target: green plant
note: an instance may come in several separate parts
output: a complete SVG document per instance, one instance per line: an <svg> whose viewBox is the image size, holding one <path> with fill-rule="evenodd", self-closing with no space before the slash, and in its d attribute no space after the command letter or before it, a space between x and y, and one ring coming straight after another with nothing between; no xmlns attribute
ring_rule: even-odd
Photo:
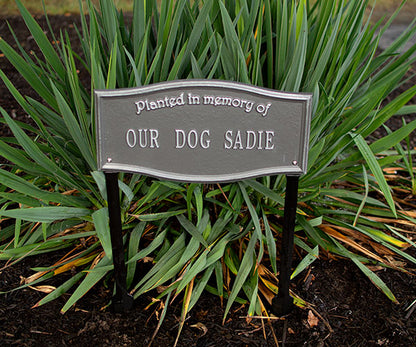
<svg viewBox="0 0 416 347"><path fill-rule="evenodd" d="M295 270L294 277L319 256L319 251L349 258L391 299L396 300L391 291L366 264L374 264L401 269L396 259L416 262L404 249L415 244L389 225L398 220L416 221L398 206L382 171L404 155L379 157L415 130L416 120L380 139L367 142L373 132L395 114L413 111L404 105L416 94L416 85L386 104L381 103L399 86L414 59L415 46L400 54L396 53L416 31L413 24L384 52L377 54L378 39L394 18L384 25L363 20L367 1L248 0L162 1L159 9L155 1L134 1L131 25L111 1L101 1L97 9L87 0L89 18L81 11L82 27L79 33L83 49L82 55L74 53L66 33L49 39L20 2L16 0L22 15L43 56L30 56L19 46L20 54L0 39L0 50L40 96L37 100L21 95L2 71L0 76L21 106L36 121L36 127L16 122L1 108L2 120L13 130L14 137L0 139L1 155L15 164L0 170L0 215L15 222L1 230L4 243L0 249L0 259L14 259L67 247L73 248L61 262L40 270L30 280L32 285L76 266L80 271L37 304L45 304L73 287L74 291L64 307L64 313L93 286L112 271L104 175L96 171L94 107L90 89L131 87L175 79L198 78L233 80L288 91L312 92L314 96L309 155L309 172L301 178L295 244L307 254ZM128 284L135 298L156 288L163 290L157 299L165 301L163 315L172 297L184 293L182 322L205 289L227 299L225 315L235 301L249 303L248 315L264 312L265 298L270 299L277 290L277 258L276 241L280 234L285 177L267 177L222 185L181 184L135 175L121 174L119 182L122 192L122 214L127 252ZM154 265L136 284L133 280L138 263L145 259ZM76 72L80 66L91 76L91 85L83 86ZM377 251L371 249L373 243L378 244Z"/></svg>

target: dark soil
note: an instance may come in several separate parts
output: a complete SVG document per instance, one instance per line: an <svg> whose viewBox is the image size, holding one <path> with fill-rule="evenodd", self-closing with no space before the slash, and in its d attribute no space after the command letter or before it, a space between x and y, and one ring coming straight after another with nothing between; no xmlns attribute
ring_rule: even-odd
<svg viewBox="0 0 416 347"><path fill-rule="evenodd" d="M259 319L246 320L247 307L235 305L223 325L223 311L219 298L205 293L187 318L178 346L274 346L277 340L280 345L304 346L416 346L416 305L411 305L416 298L416 276L385 269L378 273L395 294L400 304L394 304L367 279L354 264L346 261L317 260L305 273L300 275L292 284L293 291L312 305L313 309L296 309L284 319L270 322ZM137 302L133 310L125 315L115 314L106 308L111 296L108 283L102 282L65 315L59 313L68 295L39 308L30 308L46 294L28 288L0 296L0 346L147 346L151 340L158 322L154 307L144 311L151 298L145 297ZM31 268L49 265L61 257L62 252L24 260L11 267L4 269L5 263L0 261L0 291L6 291L19 286L21 280L33 274ZM176 337L181 307L181 302L177 299L169 310L164 322L154 341L154 346L172 346ZM30 122L3 86L0 82L0 105L17 119ZM20 16L7 18L27 51L36 49L34 41L27 32ZM5 63L5 58L0 55L0 68L5 72L22 94L28 95L32 92L11 65ZM54 29L68 28L72 37L75 33L72 24L77 17L55 16L50 18ZM0 36L9 42L13 42L4 19L0 23ZM53 286L63 282L62 278L56 278L44 284ZM401 119L390 121L391 128L401 127ZM7 129L0 125L0 136L11 136ZM40 22L45 25L44 19L39 17Z"/></svg>
<svg viewBox="0 0 416 347"><path fill-rule="evenodd" d="M271 324L254 318L249 323L245 318L247 307L235 305L223 325L223 310L217 297L205 293L191 312L186 321L178 346L275 346L274 334L280 345L295 346L416 346L416 312L407 309L416 297L416 277L388 270L378 274L395 293L400 304L394 304L388 299L352 264L346 261L316 261L309 271L292 284L293 291L313 305L314 310L297 308L284 320L274 320ZM64 315L59 312L69 295L67 295L39 308L30 308L45 295L32 289L19 290L0 297L0 341L2 346L81 346L89 344L101 346L147 346L156 328L158 321L153 309L143 310L150 301L149 297L141 299L129 313L122 315L103 309L109 302L111 291L102 283L84 298L72 309ZM30 268L51 263L59 258L59 253L28 259L0 273L0 291L18 286L22 278L30 276L33 272ZM159 332L155 338L153 346L172 346L176 337L182 302L178 301L172 305ZM55 285L63 279L55 279L45 284ZM313 322L315 317L320 320Z"/></svg>

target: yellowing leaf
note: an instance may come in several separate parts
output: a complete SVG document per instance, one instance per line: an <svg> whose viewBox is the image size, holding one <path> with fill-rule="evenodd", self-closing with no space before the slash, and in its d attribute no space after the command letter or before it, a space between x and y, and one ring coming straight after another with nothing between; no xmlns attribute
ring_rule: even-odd
<svg viewBox="0 0 416 347"><path fill-rule="evenodd" d="M88 257L76 259L68 263L63 265L55 270L54 271L54 275L58 275L59 274L67 271L72 269L72 268L80 266L88 263L93 259L95 258L96 254L92 254L94 255Z"/></svg>

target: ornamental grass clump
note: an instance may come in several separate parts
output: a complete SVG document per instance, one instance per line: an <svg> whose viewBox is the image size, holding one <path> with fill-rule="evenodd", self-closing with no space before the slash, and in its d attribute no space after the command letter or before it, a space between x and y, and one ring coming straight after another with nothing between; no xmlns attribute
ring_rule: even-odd
<svg viewBox="0 0 416 347"><path fill-rule="evenodd" d="M87 0L87 14L83 12L80 1L82 52L74 52L66 32L45 34L20 1L16 0L22 16L41 52L38 56L29 55L17 41L17 51L0 39L0 50L38 94L36 98L22 96L2 70L0 77L23 109L35 122L34 126L17 122L1 107L1 121L10 128L14 137L0 139L0 154L12 164L0 167L0 215L2 220L0 259L17 261L25 257L66 248L68 252L60 261L36 272L23 286L34 285L74 268L77 273L37 303L41 306L72 289L71 295L61 311L65 312L97 283L112 273L112 258L104 175L97 171L93 90L140 86L165 81L190 78L231 80L284 91L313 93L313 112L310 137L308 173L300 178L295 245L303 258L293 272L292 279L320 256L350 258L391 300L396 301L393 294L372 269L382 266L405 271L416 264L416 259L405 250L415 247L404 226L414 228L416 216L394 197L396 188L412 190L409 183L390 181L388 173L399 165L406 167L415 187L411 151L401 144L416 128L415 120L377 140L372 134L392 117L416 112L415 107L406 105L416 93L415 85L388 102L385 98L401 86L413 62L416 46L401 50L416 31L413 22L386 51L378 52L379 39L395 17L373 24L365 13L369 1L206 0L202 1L177 0L147 1L135 0L132 16L125 16L111 1L101 0L97 7ZM247 302L249 315L266 314L267 303L278 290L277 277L279 256L276 246L280 239L286 178L278 176L217 185L175 183L133 174L119 174L129 290L135 299L146 293L156 296L164 316L171 300L179 295L183 297L182 323L205 289L226 300L225 316L234 302ZM153 265L141 278L135 279L136 270L144 262ZM90 76L90 84L83 85L78 74L79 68ZM295 302L301 306L307 303L296 297Z"/></svg>

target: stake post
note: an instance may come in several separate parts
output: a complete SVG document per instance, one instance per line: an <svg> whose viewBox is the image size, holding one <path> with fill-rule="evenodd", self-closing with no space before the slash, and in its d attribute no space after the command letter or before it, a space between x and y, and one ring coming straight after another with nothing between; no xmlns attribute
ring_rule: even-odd
<svg viewBox="0 0 416 347"><path fill-rule="evenodd" d="M114 267L115 291L112 301L112 307L115 312L120 313L125 312L131 309L133 305L133 298L127 291L126 282L127 272L124 257L124 252L122 230L119 189L118 184L118 173L109 172L105 172L108 206L110 231L112 247L112 255Z"/></svg>
<svg viewBox="0 0 416 347"><path fill-rule="evenodd" d="M282 237L280 266L279 283L279 289L278 294L272 301L272 312L280 317L291 312L293 308L293 298L289 295L289 290L294 242L294 231L296 219L296 215L298 191L299 177L298 175L286 175L287 180L286 187L283 227Z"/></svg>

